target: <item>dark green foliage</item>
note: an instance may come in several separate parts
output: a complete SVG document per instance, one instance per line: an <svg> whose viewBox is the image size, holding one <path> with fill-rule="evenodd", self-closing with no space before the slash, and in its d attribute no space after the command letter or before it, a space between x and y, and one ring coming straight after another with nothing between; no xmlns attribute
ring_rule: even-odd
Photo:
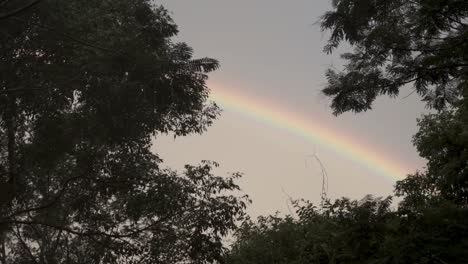
<svg viewBox="0 0 468 264"><path fill-rule="evenodd" d="M199 166L188 166L182 174L160 167L161 159L150 151L153 135L171 132L178 136L203 132L219 114L217 106L208 102L207 73L219 67L217 61L209 58L193 59L191 48L184 43L173 43L170 38L176 35L178 29L164 8L155 6L146 0L43 0L29 7L30 1L0 1L0 197L0 263L211 263L220 258L223 248L221 240L243 214L246 200L236 194L238 187L232 178L215 177L211 170L214 164L206 162ZM2 16L22 7L12 15Z"/></svg>
<svg viewBox="0 0 468 264"><path fill-rule="evenodd" d="M357 112L368 110L377 96L382 95L396 96L404 85L412 84L416 92L422 96L429 106L440 109L457 101L461 94L466 81L468 65L468 2L464 0L418 0L414 1L400 0L335 0L333 4L334 10L326 13L322 18L321 24L323 29L331 31L331 36L325 50L329 54L344 40L353 46L354 52L341 55L349 62L341 73L331 69L327 71L328 85L322 92L333 98L332 107L336 115L349 110Z"/></svg>
<svg viewBox="0 0 468 264"><path fill-rule="evenodd" d="M466 119L468 113L466 108L465 99L462 101L465 105L455 110L449 110L424 116L419 122L420 129L414 137L414 143L422 157L428 159L426 171L417 173L404 180L397 183L397 194L406 196L404 203L412 207L417 206L422 206L428 203L432 203L441 199L450 201L464 206L468 205L468 174L467 170L468 154L468 123Z"/></svg>
<svg viewBox="0 0 468 264"><path fill-rule="evenodd" d="M269 216L267 217L259 217L257 223L255 223L248 219L243 223L235 234L236 242L233 246L232 251L227 259L227 263L243 263L247 264L260 263L296 263L300 257L303 239L300 228L292 217L283 218L276 216Z"/></svg>
<svg viewBox="0 0 468 264"><path fill-rule="evenodd" d="M327 203L324 208L318 209L308 203L296 206L298 218L287 217L281 218L277 216L260 217L256 224L249 220L243 224L236 234L237 239L226 259L227 263L238 264L260 264L275 263L279 264L350 263L388 264L405 263L465 263L468 256L468 209L448 205L433 208L421 211L417 214L404 214L390 209L391 198L383 199L367 197L360 201L353 201L346 199L337 200L333 203Z"/></svg>

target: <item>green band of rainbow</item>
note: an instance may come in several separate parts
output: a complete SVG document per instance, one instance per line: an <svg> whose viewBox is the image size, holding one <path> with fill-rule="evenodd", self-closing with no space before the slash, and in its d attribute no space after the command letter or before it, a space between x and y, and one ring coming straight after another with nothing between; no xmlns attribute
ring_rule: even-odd
<svg viewBox="0 0 468 264"><path fill-rule="evenodd" d="M316 120L307 119L270 103L237 92L233 89L229 89L224 86L210 82L212 99L223 108L237 112L273 126L285 130L310 142L331 150L372 171L387 178L392 181L400 180L405 177L408 171L398 164L390 159L370 148L361 144L354 139L338 133L324 126L323 122L313 122Z"/></svg>

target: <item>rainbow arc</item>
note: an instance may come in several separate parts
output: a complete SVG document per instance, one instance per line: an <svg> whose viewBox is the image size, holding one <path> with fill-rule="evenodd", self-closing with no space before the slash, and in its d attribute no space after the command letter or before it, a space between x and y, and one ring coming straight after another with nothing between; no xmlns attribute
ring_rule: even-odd
<svg viewBox="0 0 468 264"><path fill-rule="evenodd" d="M393 181L402 179L407 175L408 171L388 157L365 145L357 140L341 134L327 127L322 123L304 117L289 111L271 103L237 92L233 89L229 89L225 86L210 82L209 86L211 90L212 99L223 108L239 113L275 127L285 130L310 142L332 150L337 153L366 168Z"/></svg>

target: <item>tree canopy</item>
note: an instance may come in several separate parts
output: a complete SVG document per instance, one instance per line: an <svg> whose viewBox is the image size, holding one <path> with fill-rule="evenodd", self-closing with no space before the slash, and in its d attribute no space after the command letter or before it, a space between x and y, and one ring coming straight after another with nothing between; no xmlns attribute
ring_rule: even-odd
<svg viewBox="0 0 468 264"><path fill-rule="evenodd" d="M230 252L226 257L226 262L234 264L263 264L274 263L283 264L324 263L388 264L407 263L441 264L446 263L466 263L468 243L468 211L453 206L439 207L422 210L417 214L408 214L391 209L391 198L382 199L368 196L359 201L344 198L336 200L332 203L328 202L322 208L318 208L307 202L303 203L296 203L296 216L281 217L277 216L261 217L255 222L248 220L239 228L236 234L236 240Z"/></svg>
<svg viewBox="0 0 468 264"><path fill-rule="evenodd" d="M211 263L219 259L224 248L222 239L244 213L246 197L240 196L235 181L239 174L223 177L213 175L212 168L215 163L205 162L198 166L187 166L182 173L163 168L159 157L150 151L154 136L170 132L177 136L203 132L219 114L219 108L208 100L207 73L218 68L218 62L210 58L193 59L193 51L187 44L173 42L171 38L177 34L177 27L164 8L145 0L66 1L62 0L16 1L0 0L0 206L0 263Z"/></svg>
<svg viewBox="0 0 468 264"><path fill-rule="evenodd" d="M330 38L324 50L330 53L343 42L347 42L354 48L353 52L341 54L347 62L342 73L332 69L327 71L328 85L322 92L333 98L332 107L336 114L348 111L360 112L370 109L375 98L380 95L397 96L402 88L407 84L413 86L414 91L421 95L429 106L439 110L452 105L458 100L466 86L468 62L468 2L464 0L334 0L333 10L328 12L322 17L321 24L322 28L331 32Z"/></svg>

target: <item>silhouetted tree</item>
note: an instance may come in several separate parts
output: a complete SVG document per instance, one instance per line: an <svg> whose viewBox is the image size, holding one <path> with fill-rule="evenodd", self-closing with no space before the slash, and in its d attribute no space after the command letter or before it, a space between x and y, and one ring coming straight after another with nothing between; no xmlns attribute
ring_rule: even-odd
<svg viewBox="0 0 468 264"><path fill-rule="evenodd" d="M414 1L396 0L335 0L333 4L333 10L328 12L322 17L321 25L324 30L331 30L331 36L324 50L330 53L343 42L347 42L354 48L353 52L341 55L348 62L342 73L331 69L326 73L330 84L322 91L333 98L332 107L336 115L345 111L361 112L370 109L375 98L380 95L396 96L404 85L411 84L417 93L421 95L429 106L440 109L457 101L466 85L468 62L468 2L464 0L418 0Z"/></svg>
<svg viewBox="0 0 468 264"><path fill-rule="evenodd" d="M296 209L297 217L288 216L284 217L275 216L259 217L256 222L248 220L239 228L236 234L236 240L232 246L231 251L226 256L226 262L230 264L263 264L276 263L280 264L329 263L384 264L423 263L464 263L468 255L467 251L468 245L468 211L452 206L438 207L420 211L418 215L414 214L409 215L390 209L391 198L384 199L368 196L359 201L353 201L345 198L339 199L332 203L328 202L323 208L317 208L309 203L296 203Z"/></svg>
<svg viewBox="0 0 468 264"><path fill-rule="evenodd" d="M421 206L434 205L444 199L465 207L468 206L468 120L467 103L465 97L460 102L460 106L455 109L447 110L434 114L430 114L423 117L419 122L419 130L414 137L413 141L419 152L420 156L424 158L428 161L425 169L398 182L396 187L397 194L406 197L402 204L409 209L414 209Z"/></svg>
<svg viewBox="0 0 468 264"><path fill-rule="evenodd" d="M345 111L363 111L371 108L371 104L378 95L385 94L396 96L404 85L411 84L416 92L422 96L429 105L439 112L426 116L419 121L420 131L414 136L414 142L422 157L428 159L427 170L415 174L397 185L397 195L412 195L405 203L415 203L442 198L460 204L468 204L468 175L466 171L468 160L467 143L468 123L466 117L468 106L467 96L468 90L468 2L461 0L408 1L342 0L333 2L334 10L326 13L322 18L322 29L331 30L331 35L325 50L330 53L343 41L348 42L355 50L351 53L346 53L342 55L348 62L343 72L328 70L327 75L329 84L322 92L333 98L332 107L336 115Z"/></svg>
<svg viewBox="0 0 468 264"><path fill-rule="evenodd" d="M171 132L178 136L203 132L219 114L219 108L208 102L207 73L218 68L218 61L209 58L193 59L191 48L184 43L175 43L170 39L177 34L177 28L165 9L154 5L148 0L82 0L1 1L0 43L0 263L210 263L220 258L223 248L221 240L243 214L246 200L230 192L238 189L233 177L223 178L212 175L212 163L206 162L198 166L188 166L182 174L161 167L159 157L150 151L153 135Z"/></svg>

